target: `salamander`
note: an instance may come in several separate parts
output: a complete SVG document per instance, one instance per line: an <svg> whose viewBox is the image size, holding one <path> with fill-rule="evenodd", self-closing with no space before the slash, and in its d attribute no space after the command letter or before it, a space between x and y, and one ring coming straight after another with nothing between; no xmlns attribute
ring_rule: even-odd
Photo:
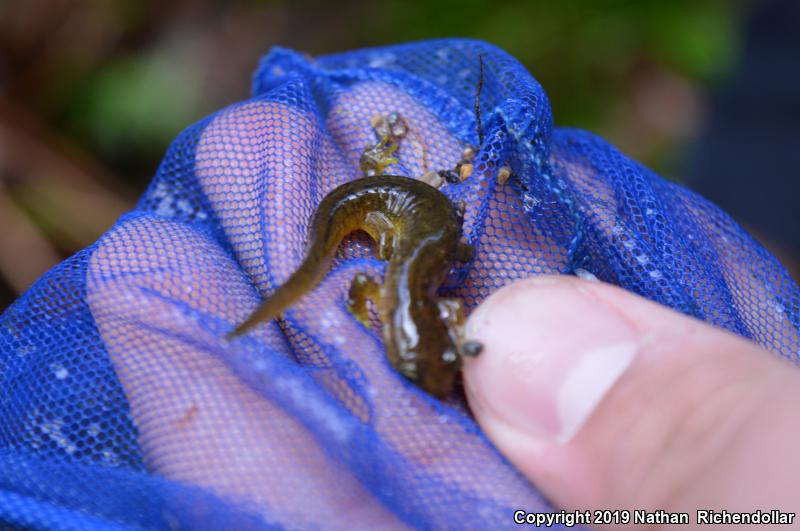
<svg viewBox="0 0 800 531"><path fill-rule="evenodd" d="M379 284L364 273L355 274L349 291L348 304L350 310L364 325L368 325L367 299L374 300L382 325L382 334L389 361L400 373L433 395L441 397L450 393L461 365L461 356L478 354L481 345L461 339L464 311L461 299L439 297L437 291L454 262L471 260L472 247L461 241L463 213L439 190L419 180L396 175L374 175L353 180L334 189L321 202L312 221L308 251L300 267L240 325L229 336L241 335L257 324L274 318L320 282L325 275L342 239L353 231L362 230L377 242L377 257L388 261L383 283Z"/></svg>

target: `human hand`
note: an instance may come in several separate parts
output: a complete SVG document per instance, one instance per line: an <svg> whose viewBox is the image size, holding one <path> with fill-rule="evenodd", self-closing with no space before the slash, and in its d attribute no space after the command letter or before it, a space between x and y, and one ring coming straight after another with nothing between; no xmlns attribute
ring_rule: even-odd
<svg viewBox="0 0 800 531"><path fill-rule="evenodd" d="M800 434L797 411L800 406L800 374L794 366L746 340L606 284L568 277L543 276L519 281L496 292L471 315L466 328L471 337L484 342L484 353L464 367L465 386L471 409L493 443L558 507L568 510L634 510L686 512L696 524L697 509L736 512L796 511L800 466L795 444Z"/></svg>

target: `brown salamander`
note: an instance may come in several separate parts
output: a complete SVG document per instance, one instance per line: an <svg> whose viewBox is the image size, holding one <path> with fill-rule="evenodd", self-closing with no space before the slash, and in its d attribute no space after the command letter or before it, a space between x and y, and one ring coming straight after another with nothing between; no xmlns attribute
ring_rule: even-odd
<svg viewBox="0 0 800 531"><path fill-rule="evenodd" d="M322 200L312 222L308 252L301 266L239 326L228 337L240 335L259 323L273 319L318 284L325 275L342 239L354 231L363 230L377 242L377 257L389 261L382 285L362 272L354 276L349 293L349 309L363 324L368 325L367 299L374 300L382 325L382 334L389 361L399 372L432 394L441 397L450 393L461 365L461 356L476 355L480 350L480 344L462 339L464 309L460 299L439 298L437 291L454 262L471 260L472 247L461 242L463 213L439 190L419 180L394 175L373 175L354 180L337 187Z"/></svg>

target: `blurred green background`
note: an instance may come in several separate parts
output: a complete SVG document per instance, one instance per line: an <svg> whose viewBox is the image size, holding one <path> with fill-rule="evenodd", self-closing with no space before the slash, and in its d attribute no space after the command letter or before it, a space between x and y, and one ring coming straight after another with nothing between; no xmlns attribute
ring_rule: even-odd
<svg viewBox="0 0 800 531"><path fill-rule="evenodd" d="M316 54L436 37L465 36L492 41L518 58L540 80L551 99L556 124L582 127L600 134L626 152L670 178L680 179L688 148L704 127L710 91L725 78L739 57L743 4L716 0L489 2L485 0L435 1L409 0L324 2L195 1L1 0L0 5L0 311L52 265L95 240L132 204L148 183L171 139L187 126L215 109L248 96L250 76L260 56L277 44Z"/></svg>

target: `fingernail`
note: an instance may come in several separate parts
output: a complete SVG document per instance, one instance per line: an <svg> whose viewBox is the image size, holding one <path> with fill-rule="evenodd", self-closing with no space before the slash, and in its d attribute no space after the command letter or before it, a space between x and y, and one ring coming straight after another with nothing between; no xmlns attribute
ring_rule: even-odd
<svg viewBox="0 0 800 531"><path fill-rule="evenodd" d="M465 363L465 377L470 400L478 416L490 416L519 432L548 444L568 442L578 432L633 361L640 346L636 331L623 317L576 281L550 282L537 280L518 283L496 292L471 315L467 323L467 336L484 344L482 355Z"/></svg>

